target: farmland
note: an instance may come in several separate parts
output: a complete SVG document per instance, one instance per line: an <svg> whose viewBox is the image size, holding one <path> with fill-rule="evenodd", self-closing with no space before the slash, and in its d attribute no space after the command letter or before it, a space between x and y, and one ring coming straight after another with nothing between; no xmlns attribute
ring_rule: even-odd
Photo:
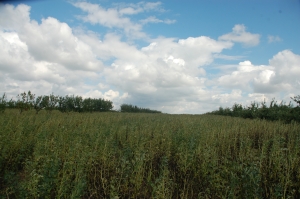
<svg viewBox="0 0 300 199"><path fill-rule="evenodd" d="M262 120L254 120L213 115L182 115L106 112L80 113L74 112L64 113L54 110L50 113L42 109L37 115L33 109L20 114L17 109L10 109L0 114L0 198L300 198L300 124L293 122L287 124L279 121L273 122Z"/></svg>

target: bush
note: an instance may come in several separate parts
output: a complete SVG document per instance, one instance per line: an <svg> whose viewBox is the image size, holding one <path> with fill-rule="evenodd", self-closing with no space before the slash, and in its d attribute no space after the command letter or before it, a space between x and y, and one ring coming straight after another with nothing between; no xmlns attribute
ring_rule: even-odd
<svg viewBox="0 0 300 199"><path fill-rule="evenodd" d="M28 93L24 92L18 95L17 94L18 101L17 99L16 105L20 112L21 114L23 111L27 111L31 109L34 105L35 94L32 94L31 91L28 91Z"/></svg>
<svg viewBox="0 0 300 199"><path fill-rule="evenodd" d="M260 106L259 104L255 102L251 103L251 105L247 107L244 107L240 104L235 103L232 107L233 108L226 108L220 107L219 110L214 111L208 114L229 116L236 117L248 118L253 119L257 118L258 119L262 119L272 121L278 121L278 120L282 121L286 123L289 123L293 121L300 122L300 96L297 96L293 98L290 98L297 103L297 107L293 107L293 106L291 102L287 105L282 101L282 102L278 104L276 100L274 99L273 98L268 107L265 101L260 103Z"/></svg>
<svg viewBox="0 0 300 199"><path fill-rule="evenodd" d="M93 112L97 111L98 112L102 112L111 111L113 107L113 102L109 100L101 99L102 98L96 99L88 98L84 99L80 96L68 95L64 96L66 97L56 96L53 94L43 96L39 96L35 99L35 94L33 94L29 90L28 93L24 92L18 95L17 96L17 102L12 99L8 102L6 100L6 96L4 93L2 98L0 98L0 112L4 112L6 107L13 108L18 108L20 113L34 108L37 114L44 109L49 113L54 110L58 110L62 112Z"/></svg>
<svg viewBox="0 0 300 199"><path fill-rule="evenodd" d="M135 106L127 104L123 104L119 107L121 107L121 112L126 112L141 113L161 113L161 111L153 110L151 110L147 108L142 108Z"/></svg>
<svg viewBox="0 0 300 199"><path fill-rule="evenodd" d="M5 92L2 97L1 99L0 97L0 112L3 113L4 112L7 105L6 96Z"/></svg>

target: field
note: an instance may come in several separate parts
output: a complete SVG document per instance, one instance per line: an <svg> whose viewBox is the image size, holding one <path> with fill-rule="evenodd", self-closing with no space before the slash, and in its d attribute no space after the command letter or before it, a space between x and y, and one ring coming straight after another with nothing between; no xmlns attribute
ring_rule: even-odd
<svg viewBox="0 0 300 199"><path fill-rule="evenodd" d="M38 115L33 111L28 111L21 114L16 110L6 110L0 117L0 198L140 198L300 198L300 124L293 122L289 124L212 115L180 115L104 112L106 113L61 113L57 111L50 113L42 110Z"/></svg>

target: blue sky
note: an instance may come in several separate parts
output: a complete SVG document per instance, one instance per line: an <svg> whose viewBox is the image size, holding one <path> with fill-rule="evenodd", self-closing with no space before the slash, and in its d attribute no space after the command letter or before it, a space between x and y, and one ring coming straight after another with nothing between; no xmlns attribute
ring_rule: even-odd
<svg viewBox="0 0 300 199"><path fill-rule="evenodd" d="M282 49L292 49L295 53L300 54L300 40L295 40L300 33L300 1L294 0L283 1L281 0L264 0L242 1L234 0L228 1L216 0L210 1L206 0L198 1L167 0L161 2L161 8L166 11L156 14L161 18L176 20L174 24L169 25L161 24L148 24L144 27L144 31L154 38L159 36L181 38L196 37L204 35L216 39L222 34L230 32L232 27L236 24L243 24L247 27L249 31L257 33L261 35L261 45L254 49L250 49L255 56L258 64L268 64L268 60L262 57L270 57ZM57 18L62 22L68 23L72 28L81 25L100 34L105 34L108 30L98 25L87 24L73 17L77 15L84 14L81 9L75 7L70 3L73 1L51 0L43 0L39 1L25 1L26 4L32 6L31 17L40 22L42 18L53 17ZM97 0L87 2L98 4L106 8L110 8L119 1ZM278 42L268 45L268 35L279 36L285 42ZM133 21L137 21L144 17L145 18L152 15L154 13L143 13L132 18ZM240 52L241 48L237 45L230 53ZM133 3L137 4L142 1L121 1L128 4Z"/></svg>
<svg viewBox="0 0 300 199"><path fill-rule="evenodd" d="M300 84L300 22L300 0L263 0L241 1L235 0L223 1L219 0L183 1L178 0L156 1L117 1L99 0L84 1L42 0L40 1L8 1L0 6L0 44L1 48L0 63L1 78L0 85L1 91L12 97L25 90L30 90L39 95L54 93L60 95L74 94L86 97L99 97L113 100L116 109L123 103L129 103L140 106L160 110L167 113L202 113L214 110L221 106L231 106L236 102L246 105L253 101L270 100L274 97L288 102L290 97L299 94Z"/></svg>

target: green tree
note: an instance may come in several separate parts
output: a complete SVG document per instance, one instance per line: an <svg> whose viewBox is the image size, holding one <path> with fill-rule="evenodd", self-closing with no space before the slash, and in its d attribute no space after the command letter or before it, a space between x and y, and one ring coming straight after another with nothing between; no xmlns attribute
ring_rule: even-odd
<svg viewBox="0 0 300 199"><path fill-rule="evenodd" d="M123 104L119 107L121 108L121 112L126 112L141 113L161 113L161 111L153 110L151 110L147 108L142 108L135 106L127 104Z"/></svg>
<svg viewBox="0 0 300 199"><path fill-rule="evenodd" d="M53 93L49 95L48 98L48 102L46 108L46 109L48 112L52 112L56 107L59 101L59 96L55 96Z"/></svg>
<svg viewBox="0 0 300 199"><path fill-rule="evenodd" d="M39 96L35 99L34 104L34 109L36 110L36 114L38 114L38 112L44 108L42 101L43 97L44 96Z"/></svg>
<svg viewBox="0 0 300 199"><path fill-rule="evenodd" d="M73 97L74 111L77 112L82 112L83 110L83 98L80 96L75 96L77 97Z"/></svg>
<svg viewBox="0 0 300 199"><path fill-rule="evenodd" d="M66 99L65 97L61 97L61 95L58 99L58 107L57 107L59 111L64 112L68 111L67 110Z"/></svg>
<svg viewBox="0 0 300 199"><path fill-rule="evenodd" d="M1 99L0 97L0 112L2 112L2 114L5 110L7 105L7 98L5 92L2 97Z"/></svg>
<svg viewBox="0 0 300 199"><path fill-rule="evenodd" d="M293 96L295 97L291 98L294 102L296 102L298 107L300 107L300 95L296 96Z"/></svg>
<svg viewBox="0 0 300 199"><path fill-rule="evenodd" d="M16 105L20 112L21 114L24 111L30 110L34 105L35 94L32 94L30 90L29 89L28 93L24 92L20 94L17 95L18 101L17 99Z"/></svg>

